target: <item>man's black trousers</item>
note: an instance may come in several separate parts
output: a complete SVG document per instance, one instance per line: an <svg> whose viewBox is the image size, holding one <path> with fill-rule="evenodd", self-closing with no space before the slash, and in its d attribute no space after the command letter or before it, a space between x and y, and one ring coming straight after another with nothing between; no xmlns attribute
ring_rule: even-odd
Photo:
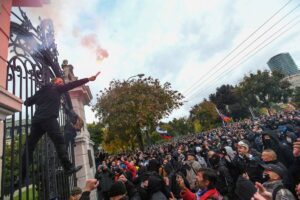
<svg viewBox="0 0 300 200"><path fill-rule="evenodd" d="M53 119L48 119L41 122L33 122L31 126L31 131L26 142L28 146L28 166L32 163L33 159L33 153L36 146L38 142L45 133L47 133L49 138L51 139L55 147L58 157L60 160L62 165L65 170L69 170L72 166L72 164L69 159L65 142L63 135L60 131L59 123L58 122L56 118L51 118ZM26 144L25 146L22 157L22 178L24 179L26 175Z"/></svg>

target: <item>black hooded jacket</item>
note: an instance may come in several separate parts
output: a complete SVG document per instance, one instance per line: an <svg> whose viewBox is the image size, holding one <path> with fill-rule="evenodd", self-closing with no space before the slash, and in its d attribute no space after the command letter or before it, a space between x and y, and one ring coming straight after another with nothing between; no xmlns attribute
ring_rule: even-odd
<svg viewBox="0 0 300 200"><path fill-rule="evenodd" d="M277 134L276 131L269 131L263 133L263 141L264 149L271 149L275 151L277 155L278 161L282 163L288 168L293 164L293 155L291 150L286 146L281 143L280 142ZM265 135L267 135L271 138L269 139L265 139Z"/></svg>

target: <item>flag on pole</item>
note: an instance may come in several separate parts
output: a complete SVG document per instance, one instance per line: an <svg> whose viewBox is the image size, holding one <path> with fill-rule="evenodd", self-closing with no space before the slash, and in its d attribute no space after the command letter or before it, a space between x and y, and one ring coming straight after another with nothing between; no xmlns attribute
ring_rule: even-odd
<svg viewBox="0 0 300 200"><path fill-rule="evenodd" d="M222 120L223 122L228 123L231 121L231 118L221 113L217 108L216 106L215 108L218 114Z"/></svg>
<svg viewBox="0 0 300 200"><path fill-rule="evenodd" d="M159 133L161 138L169 140L170 139L172 139L172 136L168 133L169 132L165 130L161 130L159 126L156 127L156 132L158 132Z"/></svg>

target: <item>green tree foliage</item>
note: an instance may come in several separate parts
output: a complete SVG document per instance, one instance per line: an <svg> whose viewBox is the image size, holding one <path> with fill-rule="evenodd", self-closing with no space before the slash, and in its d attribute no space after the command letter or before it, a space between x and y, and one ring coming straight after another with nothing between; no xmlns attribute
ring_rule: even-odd
<svg viewBox="0 0 300 200"><path fill-rule="evenodd" d="M282 80L283 75L276 71L271 73L267 70L263 71L258 70L256 74L251 73L243 78L243 81L239 83L239 85L236 89L237 94L241 97L244 104L249 106L256 107L265 107L269 108L272 103L279 103L283 102L284 103L288 102L288 98L291 97L293 91L290 87L291 84L286 80Z"/></svg>
<svg viewBox="0 0 300 200"><path fill-rule="evenodd" d="M202 127L199 120L194 120L193 123L194 128L194 132L197 133L202 131Z"/></svg>
<svg viewBox="0 0 300 200"><path fill-rule="evenodd" d="M230 105L231 104L236 103L238 98L237 97L234 93L233 88L234 90L234 87L230 85L222 85L222 86L216 89L216 93L212 94L209 95L209 100L213 102L218 108L224 111L226 111L226 105Z"/></svg>
<svg viewBox="0 0 300 200"><path fill-rule="evenodd" d="M209 100L213 102L222 113L227 115L235 119L245 118L246 117L250 115L248 109L243 103L235 91L234 87L230 85L222 85L222 86L216 89L216 93L212 94L209 95Z"/></svg>
<svg viewBox="0 0 300 200"><path fill-rule="evenodd" d="M171 121L168 124L170 128L168 131L170 132L172 136L176 136L185 135L189 133L193 132L193 125L189 119L183 117L178 119L176 118L175 118Z"/></svg>
<svg viewBox="0 0 300 200"><path fill-rule="evenodd" d="M102 125L99 121L98 123L93 122L92 124L87 124L88 132L89 130L91 140L94 142L94 147L96 151L100 145L101 144L103 140L104 128L103 123Z"/></svg>
<svg viewBox="0 0 300 200"><path fill-rule="evenodd" d="M182 105L181 101L183 97L179 92L171 90L171 86L168 82L161 85L158 79L154 79L148 76L148 78L126 81L115 80L111 82L109 88L107 88L98 95L96 104L93 106L93 110L96 111L96 115L107 129L108 131L107 138L104 137L104 142L117 139L127 142L131 139L135 139L138 143L140 149L144 149L144 134L148 139L150 134L154 131L159 120L167 116L175 109Z"/></svg>
<svg viewBox="0 0 300 200"><path fill-rule="evenodd" d="M210 101L204 100L204 101L196 105L191 109L190 114L190 118L192 121L199 120L200 123L203 131L212 129L213 128L218 124L220 123L220 118L218 114L215 109L215 104Z"/></svg>

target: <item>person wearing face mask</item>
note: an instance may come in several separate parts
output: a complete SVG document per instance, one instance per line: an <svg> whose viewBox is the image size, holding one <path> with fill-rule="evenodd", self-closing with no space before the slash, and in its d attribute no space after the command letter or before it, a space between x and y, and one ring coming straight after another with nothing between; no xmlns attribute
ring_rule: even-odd
<svg viewBox="0 0 300 200"><path fill-rule="evenodd" d="M283 182L283 178L286 176L285 171L284 169L277 165L273 164L264 164L260 165L264 168L263 176L264 181L262 185L265 189L267 192L271 193L272 198L276 200L286 199L290 200L294 200L295 198L290 190L288 190L285 186Z"/></svg>
<svg viewBox="0 0 300 200"><path fill-rule="evenodd" d="M294 179L290 174L287 168L282 163L277 160L277 156L275 152L274 151L270 149L267 149L262 152L262 156L261 157L264 164L273 164L277 165L283 169L281 170L284 170L285 177L283 177L283 181L287 188L292 191L295 185Z"/></svg>
<svg viewBox="0 0 300 200"><path fill-rule="evenodd" d="M276 152L278 158L278 162L279 161L284 164L287 168L292 165L293 161L293 157L292 152L289 148L281 143L280 142L276 132L267 132L263 133L262 137L264 148L265 149L271 149Z"/></svg>

